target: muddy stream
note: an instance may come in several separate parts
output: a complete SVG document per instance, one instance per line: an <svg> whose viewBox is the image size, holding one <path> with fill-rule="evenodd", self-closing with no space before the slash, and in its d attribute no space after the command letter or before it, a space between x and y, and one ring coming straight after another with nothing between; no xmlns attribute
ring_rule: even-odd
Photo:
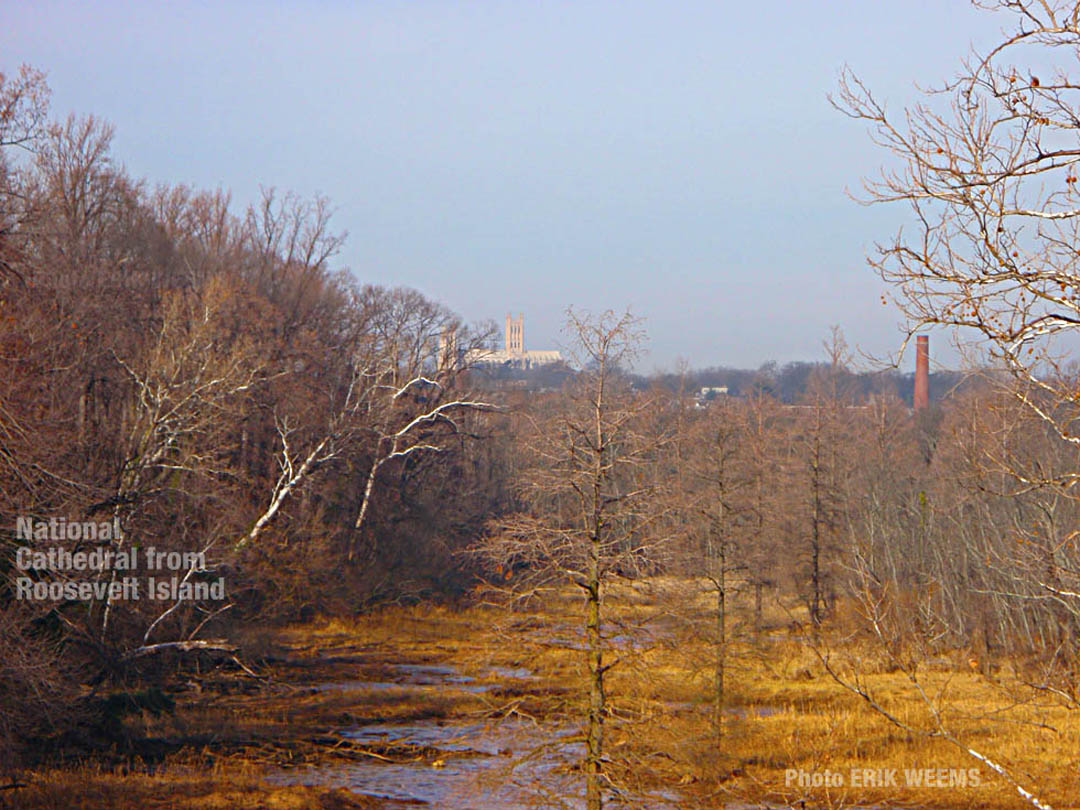
<svg viewBox="0 0 1080 810"><path fill-rule="evenodd" d="M371 761L283 771L269 777L278 784L296 784L346 788L366 795L451 810L500 807L510 810L534 806L537 795L552 791L570 799L571 807L581 781L570 772L582 754L581 745L565 739L573 736L573 729L548 729L519 719L480 723L457 719L393 723L374 723L337 730L344 739L376 746L412 747L425 754L407 762L390 762L373 755ZM483 693L496 688L492 683L479 683L448 665L396 665L394 680L337 682L319 685L318 690L455 690ZM535 678L528 670L495 668L488 674L506 685Z"/></svg>
<svg viewBox="0 0 1080 810"><path fill-rule="evenodd" d="M573 739L578 729L549 727L516 717L488 722L457 719L372 723L335 730L345 740L373 747L413 748L418 754L407 761L391 761L374 753L369 761L294 768L273 773L267 778L278 784L332 787L415 806L425 806L447 810L516 810L541 806L584 807L583 780L576 766L583 754L583 744ZM396 665L390 680L321 683L318 690L459 690L480 693L533 680L535 676L526 669L491 668L480 683L449 665ZM658 797L657 809L677 807L674 796Z"/></svg>

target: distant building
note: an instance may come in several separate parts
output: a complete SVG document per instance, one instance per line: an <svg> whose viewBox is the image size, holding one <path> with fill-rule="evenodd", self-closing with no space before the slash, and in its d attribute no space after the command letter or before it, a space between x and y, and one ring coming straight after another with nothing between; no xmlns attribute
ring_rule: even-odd
<svg viewBox="0 0 1080 810"><path fill-rule="evenodd" d="M703 386L694 395L695 408L705 408L710 403L720 398L728 396L729 388L726 386Z"/></svg>
<svg viewBox="0 0 1080 810"><path fill-rule="evenodd" d="M563 358L558 350L526 350L524 339L524 314L515 319L509 313L506 318L505 341L505 348L501 350L478 349L469 351L465 361L470 365L507 366L524 370L561 362Z"/></svg>
<svg viewBox="0 0 1080 810"><path fill-rule="evenodd" d="M462 353L459 347L456 326L447 326L440 335L438 346L437 368L438 372L456 372L461 370L462 364Z"/></svg>

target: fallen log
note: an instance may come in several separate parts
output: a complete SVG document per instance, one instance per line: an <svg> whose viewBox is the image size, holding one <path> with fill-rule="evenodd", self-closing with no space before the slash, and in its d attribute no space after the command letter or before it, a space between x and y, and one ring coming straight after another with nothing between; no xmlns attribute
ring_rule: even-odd
<svg viewBox="0 0 1080 810"><path fill-rule="evenodd" d="M171 650L182 652L203 651L218 651L232 654L236 654L238 648L221 639L214 640L197 640L166 642L141 646L124 654L121 660L128 661Z"/></svg>

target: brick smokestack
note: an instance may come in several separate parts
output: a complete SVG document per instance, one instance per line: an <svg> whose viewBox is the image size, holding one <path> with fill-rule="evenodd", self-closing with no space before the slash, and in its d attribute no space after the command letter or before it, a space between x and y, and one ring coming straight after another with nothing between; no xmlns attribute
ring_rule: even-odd
<svg viewBox="0 0 1080 810"><path fill-rule="evenodd" d="M916 369L914 387L914 410L919 411L929 406L929 336L917 336L916 353Z"/></svg>

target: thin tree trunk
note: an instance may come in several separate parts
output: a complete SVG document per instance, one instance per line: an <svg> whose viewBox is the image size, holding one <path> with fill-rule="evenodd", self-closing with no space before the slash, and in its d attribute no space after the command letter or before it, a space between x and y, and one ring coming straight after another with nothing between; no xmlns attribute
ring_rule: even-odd
<svg viewBox="0 0 1080 810"><path fill-rule="evenodd" d="M716 633L717 651L715 681L715 729L718 737L723 735L724 708L725 702L726 633L726 543L722 540L719 545L719 569L716 574L717 590L717 620Z"/></svg>
<svg viewBox="0 0 1080 810"><path fill-rule="evenodd" d="M606 529L603 510L603 485L605 478L605 461L606 439L603 422L605 404L604 379L601 375L594 407L595 426L593 456L593 494L589 554L588 581L586 585L587 600L586 631L589 685L589 697L586 762L586 810L603 810L603 799L601 785L603 746L603 725L605 709L604 676L601 624L601 563L602 545Z"/></svg>
<svg viewBox="0 0 1080 810"><path fill-rule="evenodd" d="M762 627L763 609L763 583L759 580L754 582L755 598L755 621L754 630L755 638L760 637Z"/></svg>
<svg viewBox="0 0 1080 810"><path fill-rule="evenodd" d="M359 513L354 524L354 538L349 544L348 560L353 560L356 548L356 544L355 535L359 533L365 522L374 487L381 464L381 461L374 461L369 471L366 481Z"/></svg>
<svg viewBox="0 0 1080 810"><path fill-rule="evenodd" d="M591 581L587 590L587 626L589 693L586 766L586 810L602 810L603 804L601 781L603 746L603 723L605 707L603 656L600 622L600 586L598 572L598 542L593 542L594 552L591 562Z"/></svg>

